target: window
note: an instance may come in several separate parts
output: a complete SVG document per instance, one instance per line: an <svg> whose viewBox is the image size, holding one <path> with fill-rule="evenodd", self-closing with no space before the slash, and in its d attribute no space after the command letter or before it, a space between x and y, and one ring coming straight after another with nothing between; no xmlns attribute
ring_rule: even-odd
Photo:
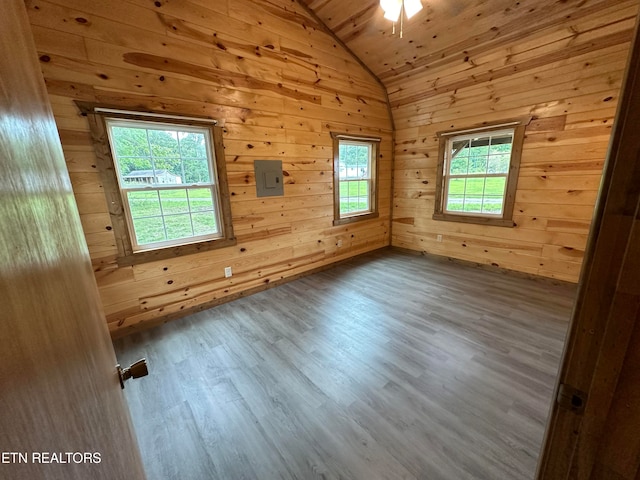
<svg viewBox="0 0 640 480"><path fill-rule="evenodd" d="M503 226L513 226L512 214L525 126L525 122L515 121L499 125L461 131L439 133L440 145L434 219Z"/></svg>
<svg viewBox="0 0 640 480"><path fill-rule="evenodd" d="M92 108L89 113L98 156L120 254L119 262L129 264L158 259L234 244L229 205L220 129L209 122L170 116L151 115Z"/></svg>
<svg viewBox="0 0 640 480"><path fill-rule="evenodd" d="M334 145L334 225L338 225L368 218L377 217L377 159L380 139L368 137L355 137L344 134L332 134Z"/></svg>

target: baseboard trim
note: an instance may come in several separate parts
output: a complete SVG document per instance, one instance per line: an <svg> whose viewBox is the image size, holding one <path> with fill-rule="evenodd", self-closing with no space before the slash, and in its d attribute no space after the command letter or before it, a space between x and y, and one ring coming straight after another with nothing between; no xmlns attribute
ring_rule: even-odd
<svg viewBox="0 0 640 480"><path fill-rule="evenodd" d="M343 259L283 278L219 298L176 312L170 313L166 315L127 326L123 328L117 328L109 332L113 340L127 336L134 333L150 329L165 323L223 304L279 286L303 277L331 269L359 258L377 252L391 248L390 246L386 245L385 246L371 250Z"/></svg>
<svg viewBox="0 0 640 480"><path fill-rule="evenodd" d="M524 278L553 285L570 285L577 286L577 283L559 279L522 272L488 264L481 263L445 256L422 251L414 250L402 247L391 246L390 249L412 255L426 257L438 261L463 265L501 274L520 278Z"/></svg>

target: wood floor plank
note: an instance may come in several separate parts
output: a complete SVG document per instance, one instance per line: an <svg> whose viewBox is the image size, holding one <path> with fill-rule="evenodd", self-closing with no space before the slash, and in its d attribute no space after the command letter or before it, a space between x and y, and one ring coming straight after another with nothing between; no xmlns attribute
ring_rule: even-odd
<svg viewBox="0 0 640 480"><path fill-rule="evenodd" d="M484 270L394 250L381 250L293 282L118 340L115 345L121 364L131 363L142 355L149 359L150 376L128 384L125 392L133 417L148 474L153 479L427 479L432 480L533 479L554 382L575 293L574 286Z"/></svg>

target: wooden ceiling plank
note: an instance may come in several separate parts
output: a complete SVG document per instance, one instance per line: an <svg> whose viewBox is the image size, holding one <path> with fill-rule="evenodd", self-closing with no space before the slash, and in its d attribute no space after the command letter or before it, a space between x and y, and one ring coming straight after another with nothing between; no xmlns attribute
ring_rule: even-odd
<svg viewBox="0 0 640 480"><path fill-rule="evenodd" d="M419 58L410 64L405 65L392 71L379 73L380 79L386 82L392 78L397 83L404 75L422 67L431 67L435 64L459 60L477 55L504 46L518 43L526 39L538 38L541 32L558 27L566 17L568 11L561 11L554 15L549 14L541 15L544 21L538 22L526 23L527 27L523 28L521 19L516 19L494 31L490 30L480 35L471 36L462 41ZM611 3L607 1L594 5L589 8L582 8L570 13L573 21L590 16L600 16L606 7L611 7Z"/></svg>

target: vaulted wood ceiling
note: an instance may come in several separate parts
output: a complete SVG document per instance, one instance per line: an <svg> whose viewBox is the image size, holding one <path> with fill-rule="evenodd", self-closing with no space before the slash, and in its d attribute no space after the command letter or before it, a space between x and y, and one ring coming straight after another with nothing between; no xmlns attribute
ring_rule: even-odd
<svg viewBox="0 0 640 480"><path fill-rule="evenodd" d="M353 1L337 0L299 0L310 8L383 82L391 93L408 78L423 71L459 62L462 69L474 67L474 58L495 50L520 38L526 49L526 40L547 34L561 23L589 15L612 5L610 0L422 0L423 9L410 20L405 22L403 38L392 34L392 22L385 19L378 0ZM570 32L576 36L588 32ZM505 64L510 60L506 55Z"/></svg>

